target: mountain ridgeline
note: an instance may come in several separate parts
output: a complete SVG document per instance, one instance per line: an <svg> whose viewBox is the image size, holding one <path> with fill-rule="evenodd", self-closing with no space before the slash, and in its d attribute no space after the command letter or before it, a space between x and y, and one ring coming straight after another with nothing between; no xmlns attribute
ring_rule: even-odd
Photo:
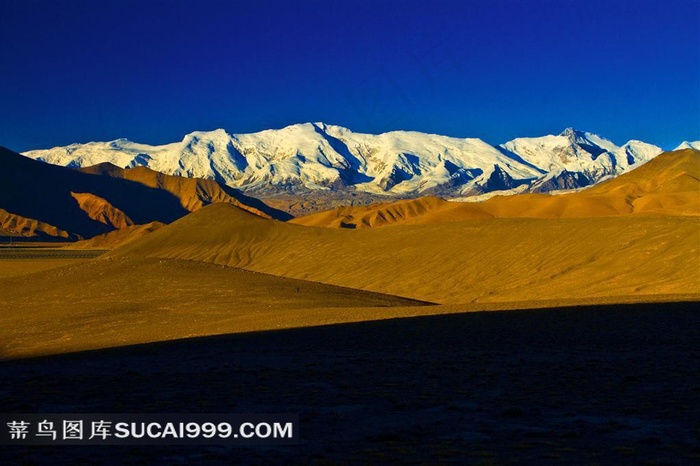
<svg viewBox="0 0 700 466"><path fill-rule="evenodd" d="M185 136L182 141L159 146L141 144L122 139L109 142L94 142L26 152L27 157L62 166L85 167L107 162L121 168L146 167L166 174L214 180L264 199L288 195L339 197L342 205L363 199L409 198L428 195L447 197L465 197L497 191L543 192L584 187L626 172L646 162L662 152L660 147L634 140L619 147L603 137L569 128L560 134L533 138L518 138L496 147L476 138L463 139L415 132L397 131L377 135L356 133L346 128L318 123L306 123L250 134L230 134L221 129L209 132L194 132Z"/></svg>
<svg viewBox="0 0 700 466"><path fill-rule="evenodd" d="M241 194L238 190L223 186L211 180L189 179L164 175L145 168L126 170L107 164L99 165L82 171L39 162L0 147L0 228L5 234L42 239L57 238L72 240L91 237L135 225L146 225L152 222L169 223L208 204L222 202L231 204L265 218L289 219L289 215L271 208L260 201Z"/></svg>
<svg viewBox="0 0 700 466"><path fill-rule="evenodd" d="M481 202L451 202L432 196L375 204L368 206L346 206L292 219L291 223L302 225L338 228L371 228L399 224L432 224L500 218L584 218L640 216L667 216L700 217L700 151L692 149L682 149L662 154L635 170L602 182L588 189L557 195L530 193L508 196L494 196Z"/></svg>

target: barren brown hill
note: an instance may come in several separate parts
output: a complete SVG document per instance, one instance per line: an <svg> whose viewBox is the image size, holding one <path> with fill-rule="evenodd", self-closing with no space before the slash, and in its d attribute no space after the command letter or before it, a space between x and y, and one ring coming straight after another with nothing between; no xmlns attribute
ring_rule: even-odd
<svg viewBox="0 0 700 466"><path fill-rule="evenodd" d="M340 228L363 228L384 226L401 222L424 215L429 212L442 209L449 203L445 200L432 196L428 196L417 199L404 200L388 203L373 204L365 206L346 206L290 220L290 223L309 226L316 226Z"/></svg>
<svg viewBox="0 0 700 466"><path fill-rule="evenodd" d="M47 237L67 239L73 236L70 232L65 231L47 223L13 214L3 209L0 209L0 237L18 237L22 238L31 237Z"/></svg>
<svg viewBox="0 0 700 466"><path fill-rule="evenodd" d="M524 194L509 196L498 196L482 202L448 202L429 197L421 199L363 206L345 207L294 219L292 223L311 226L362 228L383 226L404 222L413 224L458 221L489 218L576 218L638 214L657 215L700 215L700 152L689 149L662 154L646 164L628 173L583 191L561 195L541 194Z"/></svg>
<svg viewBox="0 0 700 466"><path fill-rule="evenodd" d="M461 303L477 301L517 301L615 296L647 296L665 294L700 294L700 217L651 217L643 216L555 219L496 219L356 230L307 227L265 220L227 204L215 204L185 217L139 240L118 248L106 257L144 257L194 260L227 265L270 274L373 291L439 303Z"/></svg>
<svg viewBox="0 0 700 466"><path fill-rule="evenodd" d="M124 228L135 224L124 212L113 206L106 200L96 195L89 193L77 193L71 192L71 196L77 201L80 207L91 219L117 229Z"/></svg>
<svg viewBox="0 0 700 466"><path fill-rule="evenodd" d="M142 225L155 221L169 223L185 215L190 211L212 202L230 202L264 216L274 216L279 213L280 218L289 218L286 214L267 207L263 203L238 194L235 190L219 187L216 182L204 180L183 180L176 177L167 177L148 170L123 170L116 167L99 167L83 172L35 161L0 147L0 187L0 207L5 213L0 216L0 227L28 237L39 235L73 239L86 238L105 233L117 228L133 224Z"/></svg>
<svg viewBox="0 0 700 466"><path fill-rule="evenodd" d="M229 203L262 217L288 221L292 216L284 212L270 207L260 200L247 196L235 189L212 180L174 176L164 174L145 167L137 167L126 169L122 169L109 163L106 163L80 169L81 172L108 176L114 178L129 180L149 187L167 191L179 199L181 204L186 210L192 212L212 203Z"/></svg>

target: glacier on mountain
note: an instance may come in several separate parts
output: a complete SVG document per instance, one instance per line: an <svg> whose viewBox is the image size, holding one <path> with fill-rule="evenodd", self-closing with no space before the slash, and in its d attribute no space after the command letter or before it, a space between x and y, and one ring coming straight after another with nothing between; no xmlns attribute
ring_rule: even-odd
<svg viewBox="0 0 700 466"><path fill-rule="evenodd" d="M92 142L25 152L25 156L53 164L74 167L83 167L106 162L125 168L144 166L166 174L211 179L262 197L285 193L293 194L355 191L399 197L430 194L454 197L474 196L496 191L502 192L545 191L580 188L635 168L663 151L658 147L634 139L619 147L601 136L568 128L562 134L531 138L518 138L495 147L477 138L458 138L407 131L394 131L377 135L356 133L346 128L320 123L306 123L249 134L230 134L222 129L187 134L182 141L158 146L137 143L124 139L107 142Z"/></svg>

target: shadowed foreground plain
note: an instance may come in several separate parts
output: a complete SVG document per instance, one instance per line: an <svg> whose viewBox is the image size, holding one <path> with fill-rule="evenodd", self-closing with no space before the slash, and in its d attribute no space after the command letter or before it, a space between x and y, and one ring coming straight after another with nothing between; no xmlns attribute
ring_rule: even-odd
<svg viewBox="0 0 700 466"><path fill-rule="evenodd" d="M4 448L0 453L3 465L50 461L54 464L95 464L115 461L171 464L263 462L268 463L389 462L455 462L470 464L692 464L700 458L700 315L698 303L675 303L456 314L203 338L0 363L0 403L7 412L238 412L299 412L302 445L290 447L254 448L200 447Z"/></svg>

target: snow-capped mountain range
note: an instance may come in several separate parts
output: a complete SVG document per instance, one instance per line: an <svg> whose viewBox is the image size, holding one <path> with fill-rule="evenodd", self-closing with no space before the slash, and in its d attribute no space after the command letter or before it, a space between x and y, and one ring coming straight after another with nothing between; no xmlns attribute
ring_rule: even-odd
<svg viewBox="0 0 700 466"><path fill-rule="evenodd" d="M691 142L687 141L685 141L673 150L691 149L700 150L700 141L695 141Z"/></svg>
<svg viewBox="0 0 700 466"><path fill-rule="evenodd" d="M53 164L72 167L84 167L106 162L125 168L143 166L171 175L212 179L263 197L284 193L295 193L356 191L402 197L429 194L457 197L507 190L540 192L584 187L635 168L663 152L656 146L633 139L620 147L601 136L568 128L559 135L515 139L496 147L476 138L463 139L416 132L396 131L377 135L356 133L346 128L318 123L306 123L250 134L230 134L223 130L189 133L182 141L159 146L141 144L122 139L109 142L93 142L25 152L25 156ZM686 143L687 147L700 147L700 143Z"/></svg>

